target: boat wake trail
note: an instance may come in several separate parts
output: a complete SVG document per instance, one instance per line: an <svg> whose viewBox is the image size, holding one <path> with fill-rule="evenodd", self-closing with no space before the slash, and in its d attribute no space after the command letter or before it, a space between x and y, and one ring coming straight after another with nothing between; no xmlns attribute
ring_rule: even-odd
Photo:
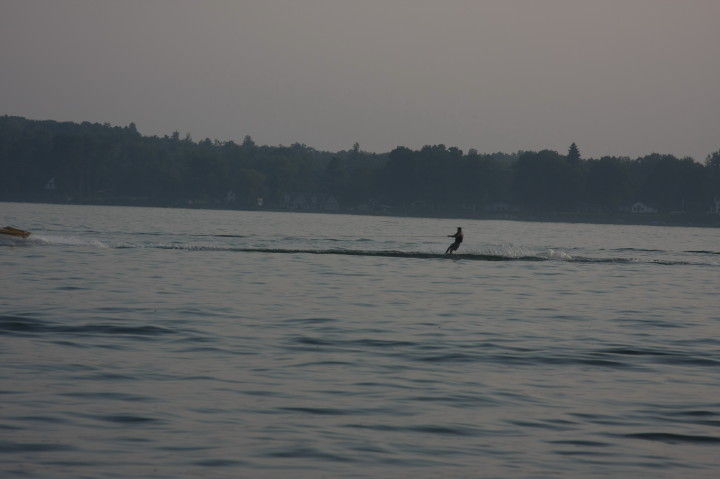
<svg viewBox="0 0 720 479"><path fill-rule="evenodd" d="M504 262L544 262L551 261L571 263L612 264L652 264L669 266L678 265L703 266L720 266L716 261L698 256L708 256L717 252L698 251L688 252L697 255L692 258L682 258L660 251L653 251L628 249L620 251L618 256L571 255L563 251L551 249L538 252L515 246L490 248L482 251L471 251L446 255L439 252L386 249L328 248L278 248L269 246L245 246L229 244L196 242L145 242L131 241L119 243L99 240L95 238L79 237L60 235L39 235L28 238L6 238L4 242L0 241L0 246L72 246L114 249L159 249L192 252L227 252L261 254L294 255L332 255L405 259ZM621 253L636 253L637 256L626 257ZM651 256L647 253L658 253Z"/></svg>
<svg viewBox="0 0 720 479"><path fill-rule="evenodd" d="M592 257L571 255L564 252L550 249L542 252L532 253L523 250L518 252L508 251L495 251L474 253L456 253L449 255L440 253L413 251L387 250L335 249L315 249L269 248L175 245L153 245L157 248L170 249L181 249L195 251L229 251L241 253L278 254L303 255L337 255L363 257L380 257L406 259L464 260L475 261L506 262L540 262L555 261L572 263L615 264L652 264L669 266L678 265L705 266L719 266L715 263L691 261L663 258Z"/></svg>
<svg viewBox="0 0 720 479"><path fill-rule="evenodd" d="M481 261L514 261L518 260L531 261L542 261L551 258L546 258L532 255L515 257L491 254L457 254L448 255L437 253L415 252L410 252L391 250L354 250L332 249L315 250L309 249L247 248L239 248L234 251L254 253L283 254L304 254L327 255L336 255L397 258L428 259L476 260Z"/></svg>

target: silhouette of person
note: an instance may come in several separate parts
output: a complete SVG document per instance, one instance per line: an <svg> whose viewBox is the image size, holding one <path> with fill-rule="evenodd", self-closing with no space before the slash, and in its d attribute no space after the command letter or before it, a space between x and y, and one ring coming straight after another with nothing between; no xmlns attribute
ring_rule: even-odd
<svg viewBox="0 0 720 479"><path fill-rule="evenodd" d="M461 227L458 227L456 233L452 235L448 235L448 237L452 237L456 239L446 250L445 254L450 254L458 249L464 238L464 235Z"/></svg>

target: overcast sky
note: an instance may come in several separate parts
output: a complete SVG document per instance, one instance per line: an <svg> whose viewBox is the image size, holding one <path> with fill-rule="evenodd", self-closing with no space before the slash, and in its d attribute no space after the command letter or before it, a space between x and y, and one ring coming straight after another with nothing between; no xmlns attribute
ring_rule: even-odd
<svg viewBox="0 0 720 479"><path fill-rule="evenodd" d="M97 122L125 126L133 121L143 135L190 134L195 141L207 138L240 142L250 134L257 144L288 145L297 142L322 150L347 150L357 141L365 151L387 152L400 145L415 149L427 144L441 144L485 152L551 149L564 153L576 141L584 158L608 155L637 157L655 152L703 160L720 146L720 0L91 0L0 0L0 113L36 119Z"/></svg>

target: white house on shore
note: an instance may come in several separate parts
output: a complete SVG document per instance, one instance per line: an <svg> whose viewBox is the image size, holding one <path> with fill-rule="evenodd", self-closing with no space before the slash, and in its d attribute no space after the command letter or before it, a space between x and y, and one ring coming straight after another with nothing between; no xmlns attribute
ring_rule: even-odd
<svg viewBox="0 0 720 479"><path fill-rule="evenodd" d="M634 214L643 214L656 213L659 211L654 208L648 206L641 202L637 202L628 208L624 209Z"/></svg>

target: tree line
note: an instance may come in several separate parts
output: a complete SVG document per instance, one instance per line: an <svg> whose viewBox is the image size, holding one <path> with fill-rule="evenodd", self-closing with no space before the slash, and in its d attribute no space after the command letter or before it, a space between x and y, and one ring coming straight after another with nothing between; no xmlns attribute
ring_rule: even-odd
<svg viewBox="0 0 720 479"><path fill-rule="evenodd" d="M302 195L315 198L336 198L341 210L382 211L401 214L481 214L494 211L519 211L528 214L587 212L611 213L639 201L663 213L677 212L706 213L720 193L720 150L709 155L703 163L666 154L653 154L637 158L621 157L583 158L574 142L564 153L550 150L484 154L441 145L427 145L416 151L402 146L383 154L364 152L357 143L347 150L335 152L319 151L301 143L288 146L259 146L247 135L241 144L207 139L194 142L189 135L141 136L133 123L123 128L106 124L39 121L3 115L0 119L0 201L40 201L85 203L252 208L290 208L288 199Z"/></svg>

